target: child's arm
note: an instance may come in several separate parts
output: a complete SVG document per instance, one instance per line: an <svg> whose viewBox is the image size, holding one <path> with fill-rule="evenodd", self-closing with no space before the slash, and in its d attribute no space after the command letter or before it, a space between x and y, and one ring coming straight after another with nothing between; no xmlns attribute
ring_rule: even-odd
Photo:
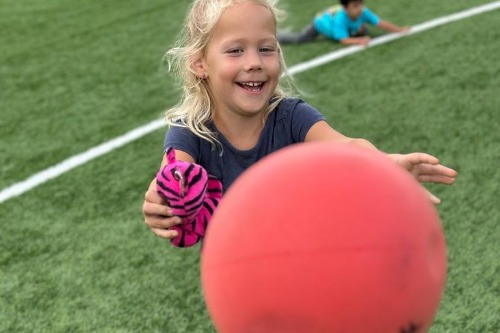
<svg viewBox="0 0 500 333"><path fill-rule="evenodd" d="M456 171L440 164L439 160L435 157L431 155L423 153L412 153L410 154L386 154L389 158L412 174L418 180L422 182L428 182L446 184L450 185L454 183L457 175ZM319 121L310 128L306 136L305 141L329 141L341 143L354 144L354 145L371 149L377 149L374 145L367 140L363 139L356 139L347 137L332 128L324 121ZM436 204L440 203L439 199L430 193L429 194L431 201Z"/></svg>
<svg viewBox="0 0 500 333"><path fill-rule="evenodd" d="M146 193L142 208L142 212L145 224L150 228L153 233L162 238L172 239L178 236L177 231L169 229L172 227L181 224L182 220L178 217L172 215L171 209L165 205L165 201L160 197L156 189L156 178L152 180ZM182 151L176 150L176 159L192 163L194 163L194 159L188 154ZM162 160L161 169L166 163L166 159L165 156Z"/></svg>
<svg viewBox="0 0 500 333"><path fill-rule="evenodd" d="M346 136L335 130L325 121L318 121L311 127L307 133L304 142L315 141L331 141L341 143L347 143L375 150L378 150L372 143L365 139L357 138L351 138Z"/></svg>
<svg viewBox="0 0 500 333"><path fill-rule="evenodd" d="M388 32L392 32L396 33L401 32L405 32L409 30L410 28L406 26L402 27L396 25L390 22L380 19L378 25L377 23L376 27Z"/></svg>
<svg viewBox="0 0 500 333"><path fill-rule="evenodd" d="M350 37L342 39L339 42L344 45L354 45L367 46L371 38L367 36L362 36L364 37Z"/></svg>

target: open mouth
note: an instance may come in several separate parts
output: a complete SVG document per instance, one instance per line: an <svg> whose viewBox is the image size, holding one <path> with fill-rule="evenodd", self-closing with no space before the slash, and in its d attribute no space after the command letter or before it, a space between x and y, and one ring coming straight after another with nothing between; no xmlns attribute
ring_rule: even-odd
<svg viewBox="0 0 500 333"><path fill-rule="evenodd" d="M262 89L265 83L265 82L258 81L256 82L237 82L238 85L244 89L251 92L260 92Z"/></svg>

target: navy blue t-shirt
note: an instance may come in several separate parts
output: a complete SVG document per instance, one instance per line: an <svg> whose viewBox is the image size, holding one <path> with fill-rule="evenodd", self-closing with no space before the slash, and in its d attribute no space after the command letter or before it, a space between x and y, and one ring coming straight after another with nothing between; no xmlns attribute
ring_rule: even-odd
<svg viewBox="0 0 500 333"><path fill-rule="evenodd" d="M274 110L270 113L256 145L250 150L239 150L232 146L227 140L213 125L208 127L215 132L222 148L218 145L214 146L209 142L193 134L188 128L173 126L167 131L164 142L164 149L170 146L177 150L184 151L192 157L196 163L204 167L208 173L216 177L222 182L224 191L226 191L237 177L250 166L267 155L282 148L295 143L303 142L309 129L317 122L326 119L319 111L299 99L289 98L282 100Z"/></svg>

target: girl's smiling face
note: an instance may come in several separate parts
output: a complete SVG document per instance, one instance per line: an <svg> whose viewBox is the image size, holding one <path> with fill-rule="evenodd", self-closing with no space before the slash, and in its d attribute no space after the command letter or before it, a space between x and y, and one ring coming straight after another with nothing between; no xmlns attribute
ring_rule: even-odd
<svg viewBox="0 0 500 333"><path fill-rule="evenodd" d="M207 82L216 112L233 113L248 116L260 113L266 109L278 83L280 72L280 50L275 36L276 25L271 12L266 7L248 2L239 2L226 9L212 31L212 33L203 58L198 61L197 71L207 75Z"/></svg>

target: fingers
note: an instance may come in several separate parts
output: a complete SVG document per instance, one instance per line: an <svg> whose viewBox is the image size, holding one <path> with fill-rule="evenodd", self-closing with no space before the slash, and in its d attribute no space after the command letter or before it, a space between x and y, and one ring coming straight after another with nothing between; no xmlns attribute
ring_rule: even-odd
<svg viewBox="0 0 500 333"><path fill-rule="evenodd" d="M180 224L182 221L179 217L173 216L170 208L164 205L144 201L142 209L145 224L150 228L165 229L171 228L172 226Z"/></svg>
<svg viewBox="0 0 500 333"><path fill-rule="evenodd" d="M160 196L156 190L157 189L152 189L150 188L145 194L145 201L156 204L160 204L164 205L165 203L164 199Z"/></svg>
<svg viewBox="0 0 500 333"><path fill-rule="evenodd" d="M390 154L388 155L391 159L411 173L418 181L450 185L455 182L457 175L456 171L441 164L437 158L431 155L423 153L412 153L407 155L395 154ZM439 204L441 200L425 189L428 196L432 203Z"/></svg>
<svg viewBox="0 0 500 333"><path fill-rule="evenodd" d="M440 164L420 164L415 166L413 173L419 181L426 182L440 183L449 185L453 184L457 176L457 172L450 168L444 166Z"/></svg>
<svg viewBox="0 0 500 333"><path fill-rule="evenodd" d="M155 188L155 181L153 181L145 195L145 199L142 207L142 211L144 218L144 222L156 236L163 238L170 239L177 237L178 235L177 231L169 229L174 226L182 223L182 220L178 217L173 215L171 208L166 205L164 199L160 197Z"/></svg>
<svg viewBox="0 0 500 333"><path fill-rule="evenodd" d="M427 194L429 198L433 204L437 204L436 205L441 203L441 200L437 197L431 193L431 192L424 188L423 188Z"/></svg>
<svg viewBox="0 0 500 333"><path fill-rule="evenodd" d="M179 217L175 216L171 217L166 217L155 215L145 215L144 222L149 228L169 229L170 228L176 225L178 225L182 223L182 221Z"/></svg>
<svg viewBox="0 0 500 333"><path fill-rule="evenodd" d="M451 185L455 182L456 178L455 177L451 177L439 175L419 175L418 174L417 179L419 182L432 183Z"/></svg>
<svg viewBox="0 0 500 333"><path fill-rule="evenodd" d="M178 235L177 231L173 230L164 229L158 228L151 228L151 231L157 236L161 238L170 239L172 239L178 236Z"/></svg>
<svg viewBox="0 0 500 333"><path fill-rule="evenodd" d="M161 203L155 203L150 201L149 202L147 198L143 203L142 210L143 215L146 216L156 216L156 215L165 217L169 217L173 215L172 212L171 208Z"/></svg>
<svg viewBox="0 0 500 333"><path fill-rule="evenodd" d="M159 237L163 238L170 239L177 237L178 235L177 231L171 229L173 226L181 224L182 220L177 216L171 217L164 217L156 215L144 215L144 222L150 229L153 233Z"/></svg>
<svg viewBox="0 0 500 333"><path fill-rule="evenodd" d="M423 153L410 153L412 154L407 154L406 157L411 164L416 165L424 163L435 165L439 164L439 159L429 154Z"/></svg>
<svg viewBox="0 0 500 333"><path fill-rule="evenodd" d="M435 165L431 164L421 164L417 166L419 174L436 175L440 175L448 177L456 177L458 173L454 170L440 164Z"/></svg>

